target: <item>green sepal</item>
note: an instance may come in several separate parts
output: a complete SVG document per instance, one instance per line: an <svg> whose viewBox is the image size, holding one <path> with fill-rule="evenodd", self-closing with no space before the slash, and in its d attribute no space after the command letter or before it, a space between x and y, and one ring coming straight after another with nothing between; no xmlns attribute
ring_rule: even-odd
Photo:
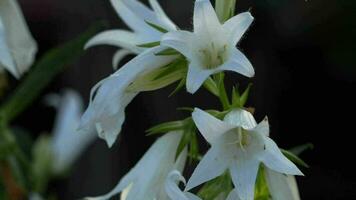
<svg viewBox="0 0 356 200"><path fill-rule="evenodd" d="M185 62L179 59L175 61L174 61L166 66L157 68L153 70L149 71L138 77L137 77L135 81L128 86L126 90L129 92L134 92L151 91L163 88L185 77L186 73L186 67Z"/></svg>
<svg viewBox="0 0 356 200"><path fill-rule="evenodd" d="M150 26L158 31L163 33L167 33L169 31L164 28L154 23L150 22L146 20L144 21Z"/></svg>
<svg viewBox="0 0 356 200"><path fill-rule="evenodd" d="M260 165L259 170L257 176L255 187L255 200L270 200L271 198L270 192L268 186L266 179L265 171L265 167L262 165Z"/></svg>
<svg viewBox="0 0 356 200"><path fill-rule="evenodd" d="M152 42L135 45L142 48L150 48L155 47L160 45L160 41L154 41L156 42Z"/></svg>
<svg viewBox="0 0 356 200"><path fill-rule="evenodd" d="M185 124L184 125L184 121L170 121L172 122L168 122L162 123L158 125L152 127L145 131L148 133L147 136L151 136L151 135L167 133L167 132L179 130L183 129Z"/></svg>
<svg viewBox="0 0 356 200"><path fill-rule="evenodd" d="M206 80L203 85L206 89L214 95L218 97L219 97L219 89L214 80L210 77L207 79Z"/></svg>
<svg viewBox="0 0 356 200"><path fill-rule="evenodd" d="M250 92L250 90L252 86L251 82L240 96L240 93L237 87L233 87L232 94L232 108L243 108L245 105L248 99Z"/></svg>
<svg viewBox="0 0 356 200"><path fill-rule="evenodd" d="M169 97L173 96L174 95L178 92L185 86L186 79L184 76L179 82L176 87L169 95Z"/></svg>
<svg viewBox="0 0 356 200"><path fill-rule="evenodd" d="M302 166L306 168L309 168L309 165L303 161L303 160L293 153L287 150L281 149L282 153L291 161L296 164Z"/></svg>
<svg viewBox="0 0 356 200"><path fill-rule="evenodd" d="M166 48L168 49L165 49L155 54L157 56L166 56L175 55L179 55L180 53L174 49L170 48Z"/></svg>
<svg viewBox="0 0 356 200"><path fill-rule="evenodd" d="M223 23L233 16L234 16L236 3L236 0L216 0L215 3L215 9L218 17L221 23Z"/></svg>
<svg viewBox="0 0 356 200"><path fill-rule="evenodd" d="M231 178L228 171L227 170L224 174L204 184L202 188L198 191L197 195L201 198L205 200L216 200L214 199L221 196L221 199L225 199L233 188L231 181Z"/></svg>
<svg viewBox="0 0 356 200"><path fill-rule="evenodd" d="M308 144L305 144L291 148L292 149L289 149L290 152L298 156L305 151L309 149L313 149L314 147L315 146L311 143L306 143Z"/></svg>
<svg viewBox="0 0 356 200"><path fill-rule="evenodd" d="M244 107L248 99L250 92L250 88L251 88L253 84L251 83L250 83L242 94L240 99L240 103L241 107Z"/></svg>

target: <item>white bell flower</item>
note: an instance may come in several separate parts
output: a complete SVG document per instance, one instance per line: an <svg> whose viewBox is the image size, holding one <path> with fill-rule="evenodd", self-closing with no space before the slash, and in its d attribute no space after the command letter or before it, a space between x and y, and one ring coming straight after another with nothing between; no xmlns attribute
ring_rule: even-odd
<svg viewBox="0 0 356 200"><path fill-rule="evenodd" d="M60 174L67 170L73 163L89 145L93 142L96 137L96 134L94 129L87 134L83 132L77 130L83 110L83 101L78 93L72 90L66 90L62 96L56 95L54 94L47 96L47 103L57 108L57 113L53 130L53 136L51 140L52 151L53 155L53 170L52 170L54 174Z"/></svg>
<svg viewBox="0 0 356 200"><path fill-rule="evenodd" d="M121 127L125 119L125 108L138 93L138 92L127 91L127 88L138 76L153 69L167 65L176 57L174 56L157 56L155 54L165 49L162 47L154 47L140 54L122 67L113 74L98 83L92 90L90 99L91 101L81 120L80 129L86 130L90 130L96 127L100 138L105 139L109 147L113 145L117 137L121 130Z"/></svg>
<svg viewBox="0 0 356 200"><path fill-rule="evenodd" d="M193 188L222 174L227 169L229 169L237 194L241 200L253 200L255 184L258 171L260 164L263 163L267 168L284 174L297 175L302 175L302 172L289 160L283 155L278 147L273 140L268 137L269 133L269 125L266 117L258 126L251 113L241 109L236 109L227 114L223 121L216 118L208 113L196 108L192 115L194 121L197 127L205 139L211 144L211 148L204 156L194 171L187 184L186 190Z"/></svg>
<svg viewBox="0 0 356 200"><path fill-rule="evenodd" d="M195 93L210 75L226 70L233 71L248 77L254 76L254 70L252 65L249 61L236 47L237 44L252 22L253 18L249 12L242 13L230 19L223 24L220 23L216 14L209 0L196 0L194 10L193 22L194 24L194 32L183 31L181 30L169 32L162 37L161 45L173 48L185 56L190 63L186 83L187 91L191 93Z"/></svg>
<svg viewBox="0 0 356 200"><path fill-rule="evenodd" d="M186 148L178 157L176 161L175 158L176 153L182 134L181 132L170 132L161 137L153 144L136 165L132 168L128 174L124 176L112 191L105 195L97 197L88 197L87 200L106 200L121 192L121 200L137 200L141 199L150 200L168 200L168 197L164 189L165 180L168 174L173 170L183 171L187 154Z"/></svg>
<svg viewBox="0 0 356 200"><path fill-rule="evenodd" d="M138 54L145 50L145 48L139 47L137 45L160 41L161 37L164 34L147 23L151 23L161 27L168 31L176 30L176 26L167 16L157 1L158 0L148 0L153 10L149 9L146 5L136 0L110 0L112 5L120 17L127 26L133 30L130 31L119 29L105 31L93 37L86 45L87 48L97 45L111 45L123 48L114 55L113 64L115 69L122 58L131 53Z"/></svg>
<svg viewBox="0 0 356 200"><path fill-rule="evenodd" d="M27 71L34 61L37 50L37 45L30 32L27 25L20 8L16 0L1 0L0 3L0 71L3 71L5 69L11 73L15 78L19 78Z"/></svg>

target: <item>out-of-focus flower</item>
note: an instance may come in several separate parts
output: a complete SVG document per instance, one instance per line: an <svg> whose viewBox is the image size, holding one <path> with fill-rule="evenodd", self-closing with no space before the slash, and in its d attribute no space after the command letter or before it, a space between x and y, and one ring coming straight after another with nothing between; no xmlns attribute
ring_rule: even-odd
<svg viewBox="0 0 356 200"><path fill-rule="evenodd" d="M270 194L271 194L273 200L300 200L300 197L297 184L294 176L282 174L269 169L266 169L265 173L268 186Z"/></svg>
<svg viewBox="0 0 356 200"><path fill-rule="evenodd" d="M128 87L138 76L156 68L164 66L172 62L172 60L177 56L156 56L156 54L166 48L161 47L154 47L140 54L122 67L113 74L98 83L92 90L90 99L91 101L81 120L80 129L87 130L91 130L96 127L100 138L105 139L109 147L113 145L117 137L121 130L121 127L125 119L125 108L138 93L126 90Z"/></svg>
<svg viewBox="0 0 356 200"><path fill-rule="evenodd" d="M254 76L254 70L252 65L249 61L236 47L236 45L248 28L254 19L249 12L242 13L230 19L223 24L220 23L212 6L209 0L197 0L195 4L193 21L194 23L194 32L182 31L172 31L164 35L161 42L161 45L173 48L185 56L190 61L186 84L188 92L193 93L197 91L203 83L210 75L226 70L234 71L248 77Z"/></svg>
<svg viewBox="0 0 356 200"><path fill-rule="evenodd" d="M93 37L86 45L87 48L97 45L111 45L123 48L116 53L113 60L113 65L115 69L122 58L131 53L138 54L146 49L137 45L160 41L163 32L156 29L150 25L150 23L158 26L168 31L176 30L176 26L167 16L156 0L148 0L153 10L152 10L137 0L110 0L117 13L123 21L133 31L130 31L119 29L105 31Z"/></svg>
<svg viewBox="0 0 356 200"><path fill-rule="evenodd" d="M11 73L15 78L20 78L23 73L27 71L32 64L34 60L37 49L37 45L30 32L28 28L20 8L16 0L1 0L0 3L0 71L5 69Z"/></svg>
<svg viewBox="0 0 356 200"><path fill-rule="evenodd" d="M173 170L182 171L184 167L187 153L185 149L178 157L175 161L175 157L179 142L182 136L182 132L170 132L158 139L149 149L141 159L129 173L123 177L113 190L104 196L86 198L89 200L104 200L109 199L113 196L121 192L121 200L137 200L141 199L154 200L168 200L168 197L164 189L165 180L168 174Z"/></svg>
<svg viewBox="0 0 356 200"><path fill-rule="evenodd" d="M273 140L268 137L269 133L269 125L266 117L258 126L252 114L244 110L238 109L233 110L225 116L224 121L218 119L208 113L196 108L192 115L194 122L201 133L204 137L212 146L202 159L194 171L187 184L187 190L212 179L222 174L227 169L229 169L237 194L241 200L253 200L255 184L258 170L261 162L270 169L281 173L295 175L302 175L302 172L289 160L283 155L278 147Z"/></svg>
<svg viewBox="0 0 356 200"><path fill-rule="evenodd" d="M78 127L83 110L83 101L77 92L70 90L66 90L62 96L54 94L48 96L46 100L48 104L52 105L57 108L57 114L53 131L53 136L51 140L51 144L53 156L52 161L53 159L52 170L54 174L60 174L67 170L80 155L84 151L87 146L93 142L96 137L95 129L86 133L78 131Z"/></svg>

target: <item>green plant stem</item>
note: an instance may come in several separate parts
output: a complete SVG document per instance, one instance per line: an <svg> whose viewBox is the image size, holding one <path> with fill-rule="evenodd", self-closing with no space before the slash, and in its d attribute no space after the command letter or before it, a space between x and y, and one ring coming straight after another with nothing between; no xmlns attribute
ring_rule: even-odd
<svg viewBox="0 0 356 200"><path fill-rule="evenodd" d="M223 110L226 110L230 108L230 104L225 87L224 78L225 76L223 72L220 73L215 75L214 77L215 81L218 86L219 94L219 96L218 96L223 108Z"/></svg>

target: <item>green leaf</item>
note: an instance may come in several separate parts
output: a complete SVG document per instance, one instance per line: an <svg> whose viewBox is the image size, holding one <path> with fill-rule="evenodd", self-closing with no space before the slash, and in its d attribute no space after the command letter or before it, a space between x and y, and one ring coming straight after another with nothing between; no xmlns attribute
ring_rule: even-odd
<svg viewBox="0 0 356 200"><path fill-rule="evenodd" d="M155 47L160 45L160 41L155 41L157 42L152 42L141 44L135 45L142 48L150 48Z"/></svg>
<svg viewBox="0 0 356 200"><path fill-rule="evenodd" d="M189 163L191 164L193 160L199 160L200 156L199 155L199 149L197 136L195 133L191 135L191 139L189 145L189 153L188 153L190 160L189 158Z"/></svg>
<svg viewBox="0 0 356 200"><path fill-rule="evenodd" d="M135 81L128 86L126 90L130 92L134 92L151 91L159 89L167 86L185 77L186 73L186 67L183 62L176 62L176 61L166 66L157 68L153 70L149 71L138 77L137 77Z"/></svg>
<svg viewBox="0 0 356 200"><path fill-rule="evenodd" d="M221 196L222 197L218 199L224 199L228 196L229 192L233 189L230 176L228 172L225 172L224 174L204 184L204 186L199 190L198 195L200 197L205 200L216 200L214 199Z"/></svg>
<svg viewBox="0 0 356 200"><path fill-rule="evenodd" d="M166 133L170 131L174 131L179 130L184 128L184 121L170 121L172 122L168 122L162 123L160 124L150 128L147 130L146 131L148 136L162 133Z"/></svg>
<svg viewBox="0 0 356 200"><path fill-rule="evenodd" d="M184 120L184 124L183 135L179 144L177 150L175 158L176 160L180 154L184 149L192 140L193 135L197 134L196 133L196 129L193 121L191 117L188 118Z"/></svg>
<svg viewBox="0 0 356 200"><path fill-rule="evenodd" d="M206 80L203 85L206 89L214 95L218 97L219 97L219 89L214 80L210 77L207 79Z"/></svg>
<svg viewBox="0 0 356 200"><path fill-rule="evenodd" d="M223 23L233 16L234 16L236 3L236 0L215 0L215 9L219 19L221 23Z"/></svg>
<svg viewBox="0 0 356 200"><path fill-rule="evenodd" d="M282 153L290 160L296 164L297 164L306 168L309 168L309 165L307 164L300 158L291 152L287 150L281 149Z"/></svg>
<svg viewBox="0 0 356 200"><path fill-rule="evenodd" d="M297 146L289 150L292 153L298 156L305 151L309 149L313 149L314 147L315 146L311 143L308 143L303 145Z"/></svg>
<svg viewBox="0 0 356 200"><path fill-rule="evenodd" d="M102 26L97 25L89 29L85 32L75 39L56 48L54 48L45 53L32 68L29 73L16 89L10 97L0 106L0 112L5 116L9 123L29 106L32 104L32 103L41 93L52 80L52 79L66 68L70 64L78 58L84 53L83 48L86 42L100 30Z"/></svg>
<svg viewBox="0 0 356 200"><path fill-rule="evenodd" d="M165 49L155 54L155 55L160 56L166 56L175 55L179 55L180 53L174 49L170 48L166 48L168 49Z"/></svg>
<svg viewBox="0 0 356 200"><path fill-rule="evenodd" d="M145 21L146 23L153 28L159 31L159 32L166 33L168 32L166 29L154 23L150 22L146 20Z"/></svg>

